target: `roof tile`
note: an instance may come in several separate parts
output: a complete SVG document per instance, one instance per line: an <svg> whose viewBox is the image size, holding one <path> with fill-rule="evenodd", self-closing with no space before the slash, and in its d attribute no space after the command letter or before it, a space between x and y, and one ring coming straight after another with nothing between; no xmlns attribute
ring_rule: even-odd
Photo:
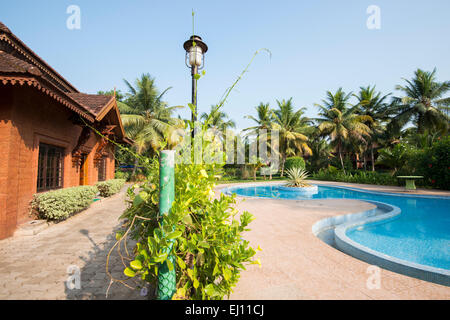
<svg viewBox="0 0 450 320"><path fill-rule="evenodd" d="M3 51L0 51L0 72L5 73L27 73L38 76L42 75L38 68L14 56Z"/></svg>
<svg viewBox="0 0 450 320"><path fill-rule="evenodd" d="M69 96L82 105L89 111L93 114L97 116L103 109L114 97L112 96L103 95L99 95L80 93L68 93Z"/></svg>

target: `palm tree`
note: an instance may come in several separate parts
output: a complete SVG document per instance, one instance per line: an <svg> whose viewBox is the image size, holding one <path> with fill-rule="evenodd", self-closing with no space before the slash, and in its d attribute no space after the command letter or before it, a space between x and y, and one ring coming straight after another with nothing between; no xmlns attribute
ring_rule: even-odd
<svg viewBox="0 0 450 320"><path fill-rule="evenodd" d="M440 82L436 82L436 68L431 72L424 71L420 69L416 69L413 80L403 79L407 82L406 86L397 85L396 89L404 93L405 97L395 97L393 110L396 114L393 120L401 127L412 120L415 124L419 133L423 133L426 129L433 130L437 130L444 133L448 132L449 122L448 112L450 103L450 97L443 97L450 89L450 81Z"/></svg>
<svg viewBox="0 0 450 320"><path fill-rule="evenodd" d="M329 159L333 157L331 145L326 141L324 137L321 137L318 128L309 139L308 144L312 151L312 156L310 157L311 171L315 171L327 165L329 160Z"/></svg>
<svg viewBox="0 0 450 320"><path fill-rule="evenodd" d="M231 119L229 119L227 114L224 112L220 111L220 107L217 105L211 105L210 112L208 113L204 113L201 115L201 119L205 121L208 121L208 127L223 134L224 134L227 129L230 128L235 128L235 122Z"/></svg>
<svg viewBox="0 0 450 320"><path fill-rule="evenodd" d="M246 128L242 131L249 131L245 137L256 136L256 144L257 142L259 147L259 141L265 141L265 145L269 147L267 151L267 155L270 159L273 155L278 156L277 150L273 148L270 129L272 128L274 120L273 114L273 110L270 108L269 103L261 103L255 108L257 114L257 118L250 115L244 117L254 121L257 125L250 127ZM272 170L273 172L272 164L266 162L266 170L269 174L269 179L272 180Z"/></svg>
<svg viewBox="0 0 450 320"><path fill-rule="evenodd" d="M141 154L147 150L152 153L161 148L161 145L166 139L169 144L174 144L173 137L170 133L176 128L181 128L185 126L182 120L171 117L174 110L181 106L168 107L166 102L162 102L162 96L171 88L168 88L160 94L156 87L154 78L147 74L142 74L141 77L135 80L135 86L133 86L126 80L124 80L129 90L125 102L118 102L118 106L121 113L121 117L126 133L134 142L134 146L137 153ZM137 164L136 161L133 173L135 172Z"/></svg>
<svg viewBox="0 0 450 320"><path fill-rule="evenodd" d="M372 171L375 171L374 149L379 143L385 129L382 124L389 119L388 114L389 110L388 105L385 101L390 94L382 96L380 92L375 92L375 87L368 86L366 87L360 87L359 95L352 95L358 99L358 100L356 113L361 115L370 116L371 120L364 123L369 127L371 134L367 139L367 145L370 152ZM365 157L363 153L364 162L365 164Z"/></svg>
<svg viewBox="0 0 450 320"><path fill-rule="evenodd" d="M279 152L281 156L281 177L283 177L286 158L291 155L299 155L301 156L313 154L307 143L308 139L306 135L312 128L308 126L311 122L309 118L303 116L305 108L301 108L295 112L292 103L292 97L286 101L284 98L281 102L277 100L278 109L271 112L274 119L271 129L279 131Z"/></svg>
<svg viewBox="0 0 450 320"><path fill-rule="evenodd" d="M254 121L258 125L244 129L244 131L251 130L255 133L257 134L258 131L264 129L269 130L272 126L274 120L272 111L269 105L269 103L262 103L262 102L256 107L255 107L257 114L257 118L254 117L250 115L246 116L245 117Z"/></svg>
<svg viewBox="0 0 450 320"><path fill-rule="evenodd" d="M340 87L335 94L329 91L327 93L327 99L323 101L323 105L315 104L320 110L319 114L320 118L315 119L319 124L318 128L323 136L329 136L332 145L338 153L343 171L345 171L342 154L344 150L344 144L349 143L351 139L352 139L366 143L366 139L370 136L370 129L364 122L371 121L371 117L366 115L360 115L356 114L356 107L349 107L348 101L351 97L351 93L347 94Z"/></svg>

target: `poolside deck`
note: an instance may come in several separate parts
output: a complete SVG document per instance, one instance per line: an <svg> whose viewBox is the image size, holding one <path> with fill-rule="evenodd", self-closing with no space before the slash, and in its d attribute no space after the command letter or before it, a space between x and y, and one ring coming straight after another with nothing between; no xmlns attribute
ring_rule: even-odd
<svg viewBox="0 0 450 320"><path fill-rule="evenodd" d="M262 267L252 266L243 271L239 282L230 298L235 299L450 299L450 287L435 284L381 269L381 285L379 289L368 289L367 282L370 276L367 269L370 265L333 248L314 236L311 230L313 224L321 219L332 216L364 211L375 207L368 203L356 200L286 200L238 198L238 208L252 213L257 218L250 225L252 230L244 236L255 246L260 245L263 250L257 254L262 263ZM313 181L318 184L332 184L389 192L406 192L403 188ZM418 189L408 194L429 194L450 195L450 192Z"/></svg>

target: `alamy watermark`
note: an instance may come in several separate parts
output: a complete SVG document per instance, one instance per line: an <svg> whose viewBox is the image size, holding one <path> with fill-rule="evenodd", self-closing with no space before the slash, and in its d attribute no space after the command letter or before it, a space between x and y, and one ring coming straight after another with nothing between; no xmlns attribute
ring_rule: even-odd
<svg viewBox="0 0 450 320"><path fill-rule="evenodd" d="M69 5L66 10L66 13L70 15L69 16L66 21L66 25L69 30L77 30L81 29L81 10L79 6L77 5Z"/></svg>
<svg viewBox="0 0 450 320"><path fill-rule="evenodd" d="M366 273L370 275L369 276L366 281L366 286L369 290L380 289L381 287L381 268L375 265L371 265L367 268Z"/></svg>
<svg viewBox="0 0 450 320"><path fill-rule="evenodd" d="M366 25L369 30L377 30L381 29L381 10L379 6L375 5L370 5L369 7L368 5L366 12L369 16L366 21Z"/></svg>
<svg viewBox="0 0 450 320"><path fill-rule="evenodd" d="M245 136L235 133L231 130L221 131L213 129L208 129L203 135L200 130L193 130L197 133L192 138L190 130L178 129L173 132L170 140L175 141L180 141L176 148L176 160L178 164L200 164L204 163L209 164L256 164L261 162L265 167L262 173L271 174L267 171L277 172L279 167L280 158L279 149L280 139L278 130L272 130L260 129L257 135L249 136ZM208 142L204 148L204 141Z"/></svg>
<svg viewBox="0 0 450 320"><path fill-rule="evenodd" d="M67 272L69 275L67 279L66 280L66 286L69 290L80 289L81 289L81 273L80 268L76 265L69 265L67 268Z"/></svg>

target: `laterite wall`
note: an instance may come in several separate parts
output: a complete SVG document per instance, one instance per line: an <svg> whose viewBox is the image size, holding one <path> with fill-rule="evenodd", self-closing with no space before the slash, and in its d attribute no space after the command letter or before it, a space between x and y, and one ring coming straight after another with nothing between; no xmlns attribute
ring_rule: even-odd
<svg viewBox="0 0 450 320"><path fill-rule="evenodd" d="M29 206L32 196L36 193L39 144L41 142L61 147L65 149L64 164L63 187L79 186L79 167L72 163L71 152L76 145L82 128L72 123L69 119L73 113L65 107L46 95L34 88L23 86L0 86L0 240L12 235L17 225L30 219L29 214ZM94 154L100 138L92 133L89 139L81 149L88 154L88 184L96 184L98 175L98 171L93 161ZM106 179L114 179L114 165L113 150L108 148L107 169Z"/></svg>

